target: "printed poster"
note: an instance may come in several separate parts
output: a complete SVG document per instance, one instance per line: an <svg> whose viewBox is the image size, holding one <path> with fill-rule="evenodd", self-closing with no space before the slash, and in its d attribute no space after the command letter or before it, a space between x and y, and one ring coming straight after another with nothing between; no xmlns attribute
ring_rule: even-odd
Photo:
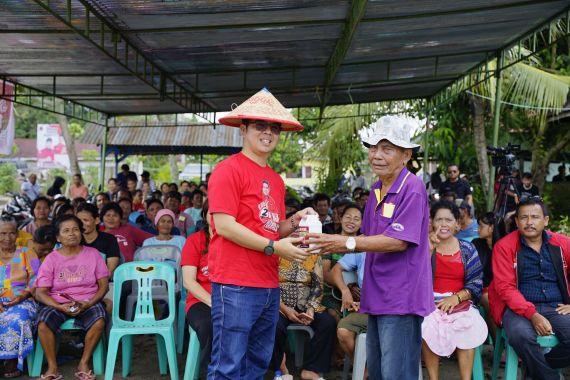
<svg viewBox="0 0 570 380"><path fill-rule="evenodd" d="M70 165L69 158L67 154L65 143L63 138L61 128L59 124L38 124L37 129L37 164L38 168L46 169L53 168L64 168L69 169Z"/></svg>

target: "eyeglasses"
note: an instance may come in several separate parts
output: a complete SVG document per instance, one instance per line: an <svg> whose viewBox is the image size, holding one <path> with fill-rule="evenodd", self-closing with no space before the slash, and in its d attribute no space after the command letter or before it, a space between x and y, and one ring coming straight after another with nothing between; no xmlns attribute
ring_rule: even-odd
<svg viewBox="0 0 570 380"><path fill-rule="evenodd" d="M457 173L459 171L457 170L449 170L448 173L449 174Z"/></svg>
<svg viewBox="0 0 570 380"><path fill-rule="evenodd" d="M253 124L258 132L263 132L267 130L267 128L270 128L271 133L275 134L277 135L281 133L282 129L281 124L277 123L270 123L265 121L257 120L250 120L252 121L248 121L244 124L248 125Z"/></svg>

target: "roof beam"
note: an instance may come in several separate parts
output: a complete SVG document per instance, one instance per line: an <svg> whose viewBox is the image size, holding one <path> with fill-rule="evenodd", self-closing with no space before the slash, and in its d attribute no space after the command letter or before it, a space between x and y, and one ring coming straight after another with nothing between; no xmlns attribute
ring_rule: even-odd
<svg viewBox="0 0 570 380"><path fill-rule="evenodd" d="M96 37L93 30L89 29L90 21L84 30L80 29L73 24L72 9L68 1L64 13L60 14L57 9L52 3L41 0L32 0L52 16L93 45L107 56L115 63L125 69L137 78L158 92L162 100L167 98L190 112L201 112L212 109L210 104L205 103L187 90L168 74L160 68L127 39L123 32L117 29L87 3L83 0L77 0L84 8L84 14L80 17L95 18L100 22L100 32ZM118 52L119 43L123 45L126 52L131 52L132 55L127 54L123 57ZM105 46L108 41L105 37L106 32L112 39L113 47ZM137 62L133 68L133 61Z"/></svg>
<svg viewBox="0 0 570 380"><path fill-rule="evenodd" d="M321 110L326 106L328 96L329 88L334 81L338 70L342 64L351 44L355 32L364 15L368 1L369 0L353 0L341 35L327 63L322 101L321 102Z"/></svg>

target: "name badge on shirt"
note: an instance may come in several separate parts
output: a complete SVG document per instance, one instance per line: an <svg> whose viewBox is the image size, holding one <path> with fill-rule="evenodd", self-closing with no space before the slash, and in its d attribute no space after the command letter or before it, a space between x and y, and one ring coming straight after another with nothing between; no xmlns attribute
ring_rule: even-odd
<svg viewBox="0 0 570 380"><path fill-rule="evenodd" d="M183 222L187 219L183 216L180 216L179 219L179 221Z"/></svg>
<svg viewBox="0 0 570 380"><path fill-rule="evenodd" d="M382 216L389 218L391 218L393 215L395 207L395 204L389 203L384 203L382 209Z"/></svg>

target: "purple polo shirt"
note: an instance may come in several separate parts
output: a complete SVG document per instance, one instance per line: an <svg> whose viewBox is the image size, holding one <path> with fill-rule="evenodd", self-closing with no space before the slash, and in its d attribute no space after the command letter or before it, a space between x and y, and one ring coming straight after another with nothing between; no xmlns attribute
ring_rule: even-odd
<svg viewBox="0 0 570 380"><path fill-rule="evenodd" d="M361 292L361 312L373 315L397 315L414 314L427 317L435 308L433 294L432 278L428 240L429 209L427 192L423 183L419 178L404 168L384 198L379 202L379 191L382 186L381 180L374 184L367 204L361 230L365 236L382 235L408 242L408 248L401 252L387 253L367 252L365 264L363 286Z"/></svg>

